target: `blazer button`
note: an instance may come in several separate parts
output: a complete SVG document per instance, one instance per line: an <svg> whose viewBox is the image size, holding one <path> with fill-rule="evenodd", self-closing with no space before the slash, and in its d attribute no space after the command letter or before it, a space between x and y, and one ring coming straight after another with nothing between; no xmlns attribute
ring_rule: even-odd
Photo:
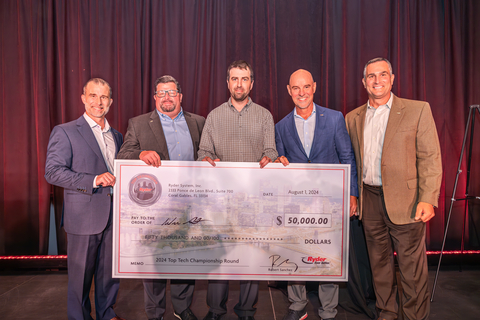
<svg viewBox="0 0 480 320"><path fill-rule="evenodd" d="M311 160L308 160L308 163L311 163Z"/></svg>

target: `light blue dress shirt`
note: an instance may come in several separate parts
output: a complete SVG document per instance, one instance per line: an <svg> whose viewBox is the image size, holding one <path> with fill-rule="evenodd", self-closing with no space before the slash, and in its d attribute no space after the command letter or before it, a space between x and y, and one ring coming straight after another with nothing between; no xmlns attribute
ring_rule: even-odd
<svg viewBox="0 0 480 320"><path fill-rule="evenodd" d="M193 143L182 108L179 114L173 119L157 110L162 126L166 140L170 160L194 161Z"/></svg>
<svg viewBox="0 0 480 320"><path fill-rule="evenodd" d="M304 119L296 113L296 107L294 110L294 116L297 132L307 155L309 158L315 132L316 114L316 108L314 107L312 112L310 116L306 119Z"/></svg>

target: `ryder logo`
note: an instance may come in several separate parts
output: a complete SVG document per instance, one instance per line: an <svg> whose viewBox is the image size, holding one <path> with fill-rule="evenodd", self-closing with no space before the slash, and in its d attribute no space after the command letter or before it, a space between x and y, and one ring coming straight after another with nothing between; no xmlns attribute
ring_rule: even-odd
<svg viewBox="0 0 480 320"><path fill-rule="evenodd" d="M327 264L330 263L326 261L326 258L318 257L314 257L311 256L307 257L302 257L302 262L306 264Z"/></svg>
<svg viewBox="0 0 480 320"><path fill-rule="evenodd" d="M160 197L162 193L162 187L156 177L152 175L143 173L135 176L130 180L129 185L129 196L131 200L141 206L150 206L154 204Z"/></svg>

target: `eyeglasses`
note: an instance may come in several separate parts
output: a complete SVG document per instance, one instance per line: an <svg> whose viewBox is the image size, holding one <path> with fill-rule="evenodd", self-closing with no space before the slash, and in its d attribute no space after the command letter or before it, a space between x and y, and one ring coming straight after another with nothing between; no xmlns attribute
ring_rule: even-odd
<svg viewBox="0 0 480 320"><path fill-rule="evenodd" d="M159 90L157 91L156 92L156 96L160 98L166 97L167 92L170 97L176 97L178 94L178 90Z"/></svg>

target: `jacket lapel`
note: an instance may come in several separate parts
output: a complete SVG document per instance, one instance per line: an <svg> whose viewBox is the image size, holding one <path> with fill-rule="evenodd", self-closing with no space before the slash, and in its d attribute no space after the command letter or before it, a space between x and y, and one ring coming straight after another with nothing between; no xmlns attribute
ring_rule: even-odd
<svg viewBox="0 0 480 320"><path fill-rule="evenodd" d="M398 128L400 123L403 118L405 113L403 109L405 107L401 101L394 95L387 125L384 140L383 148L382 153L387 149L392 139Z"/></svg>
<svg viewBox="0 0 480 320"><path fill-rule="evenodd" d="M294 111L293 111L289 114L291 119L290 118L287 122L286 129L290 137L293 137L293 140L299 149L305 157L306 158L308 158L305 151L302 143L298 134L295 123L295 118Z"/></svg>
<svg viewBox="0 0 480 320"><path fill-rule="evenodd" d="M318 147L322 148L321 144L316 142L318 139L322 139L327 119L322 111L319 107L318 105L314 104L315 108L315 117L316 115L315 126L314 135L310 152L310 158L312 158L312 155L315 155L315 152Z"/></svg>
<svg viewBox="0 0 480 320"><path fill-rule="evenodd" d="M184 115L190 134L192 141L194 152L194 160L198 159L197 158L197 151L199 146L200 138L199 133L199 129L197 123L189 113L184 111Z"/></svg>
<svg viewBox="0 0 480 320"><path fill-rule="evenodd" d="M156 110L154 110L151 114L149 123L150 127L153 132L158 144L159 148L159 149L164 156L165 156L165 160L169 160L169 154L168 152L167 143L163 130L159 116Z"/></svg>
<svg viewBox="0 0 480 320"><path fill-rule="evenodd" d="M364 104L359 110L355 119L355 126L357 131L356 134L358 141L361 159L365 158L364 157L364 128L366 112L367 108L367 104ZM363 163L360 163L360 164L363 169Z"/></svg>
<svg viewBox="0 0 480 320"><path fill-rule="evenodd" d="M102 159L102 163L104 163L104 159L97 141L88 123L82 115L76 122L78 131L84 139L95 154L101 159Z"/></svg>
<svg viewBox="0 0 480 320"><path fill-rule="evenodd" d="M115 153L115 157L119 151L122 144L120 133L111 127L111 132L112 132L116 147Z"/></svg>

